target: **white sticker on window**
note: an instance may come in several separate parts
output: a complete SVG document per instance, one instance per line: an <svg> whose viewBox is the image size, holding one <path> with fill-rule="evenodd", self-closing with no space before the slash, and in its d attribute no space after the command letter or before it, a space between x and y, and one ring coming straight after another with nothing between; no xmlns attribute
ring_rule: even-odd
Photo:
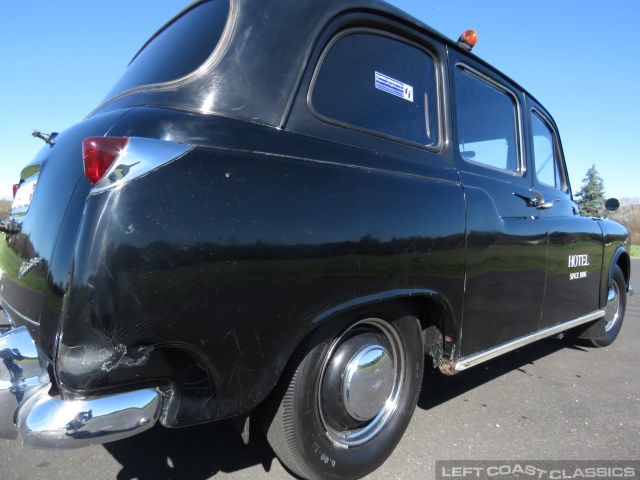
<svg viewBox="0 0 640 480"><path fill-rule="evenodd" d="M399 81L393 78L376 71L375 74L375 88L386 92L404 99L413 102L413 88L412 86Z"/></svg>

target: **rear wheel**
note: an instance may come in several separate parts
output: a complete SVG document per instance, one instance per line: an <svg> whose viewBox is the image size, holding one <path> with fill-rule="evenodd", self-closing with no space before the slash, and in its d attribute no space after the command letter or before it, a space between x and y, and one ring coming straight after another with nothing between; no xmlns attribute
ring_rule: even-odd
<svg viewBox="0 0 640 480"><path fill-rule="evenodd" d="M267 429L267 438L280 460L294 473L306 478L359 478L371 472L386 460L402 437L415 408L421 382L424 358L420 325L415 317L408 315L387 316L377 314L358 319L343 329L324 327L314 334L295 356L285 378Z"/></svg>
<svg viewBox="0 0 640 480"><path fill-rule="evenodd" d="M592 339L588 340L589 344L595 347L602 347L610 345L617 338L623 322L626 306L626 285L624 276L619 266L614 267L612 278L609 287L608 296L604 319L605 325L605 336L604 340L596 340Z"/></svg>

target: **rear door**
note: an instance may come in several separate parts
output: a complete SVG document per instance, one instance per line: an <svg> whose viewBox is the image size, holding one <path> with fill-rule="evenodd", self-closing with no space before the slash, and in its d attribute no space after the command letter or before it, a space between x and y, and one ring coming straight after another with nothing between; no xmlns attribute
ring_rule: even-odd
<svg viewBox="0 0 640 480"><path fill-rule="evenodd" d="M576 205L572 200L570 187L562 153L560 139L554 122L541 106L528 98L528 117L530 129L530 140L529 144L534 167L534 189L541 194L541 217L545 219L549 229L549 258L547 272L546 288L541 326L544 328L574 319L597 310L599 306L599 291L602 263L603 241L602 233L597 219L580 216Z"/></svg>
<svg viewBox="0 0 640 480"><path fill-rule="evenodd" d="M508 81L495 72L456 52L451 52L452 101L454 118L455 155L466 197L466 241L467 245L466 280L461 355L468 355L536 331L540 324L545 283L547 255L547 229L536 208L532 174L527 167L524 145L523 116L525 102L524 95Z"/></svg>

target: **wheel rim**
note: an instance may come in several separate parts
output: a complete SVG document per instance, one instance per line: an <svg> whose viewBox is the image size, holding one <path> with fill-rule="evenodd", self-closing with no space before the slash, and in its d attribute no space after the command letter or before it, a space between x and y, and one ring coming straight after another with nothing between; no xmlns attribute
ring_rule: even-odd
<svg viewBox="0 0 640 480"><path fill-rule="evenodd" d="M617 322L619 318L620 300L618 286L614 280L610 286L608 296L607 304L605 308L605 333L611 330Z"/></svg>
<svg viewBox="0 0 640 480"><path fill-rule="evenodd" d="M322 368L317 398L319 414L328 438L339 448L347 448L364 444L380 433L387 425L397 408L404 385L406 362L406 352L400 336L396 329L389 323L377 318L369 318L357 322L344 331L331 347Z"/></svg>

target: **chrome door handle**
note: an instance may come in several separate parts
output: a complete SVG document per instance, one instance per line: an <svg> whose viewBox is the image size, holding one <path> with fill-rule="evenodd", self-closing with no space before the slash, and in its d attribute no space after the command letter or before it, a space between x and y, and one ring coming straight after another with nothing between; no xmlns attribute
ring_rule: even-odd
<svg viewBox="0 0 640 480"><path fill-rule="evenodd" d="M542 210L549 209L553 207L553 202L551 203L545 203L537 206L536 208ZM554 200L554 202L558 201L559 200Z"/></svg>
<svg viewBox="0 0 640 480"><path fill-rule="evenodd" d="M551 202L545 202L542 194L530 188L529 192L535 196L531 197L514 192L513 195L514 195L522 199L526 202L526 206L538 209L543 210L549 209L553 207L555 203L560 201L559 199L555 199Z"/></svg>

